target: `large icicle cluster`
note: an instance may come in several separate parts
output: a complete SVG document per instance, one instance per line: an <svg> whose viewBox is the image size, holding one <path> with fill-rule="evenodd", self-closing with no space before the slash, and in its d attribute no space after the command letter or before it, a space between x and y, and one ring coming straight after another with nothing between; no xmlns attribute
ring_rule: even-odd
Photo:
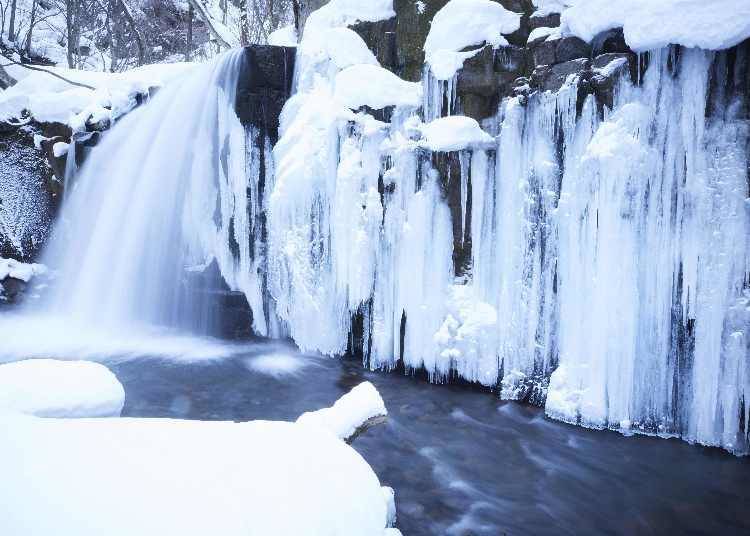
<svg viewBox="0 0 750 536"><path fill-rule="evenodd" d="M263 207L267 217L266 269L268 295L251 299L256 316L278 320L277 333L287 333L304 349L333 354L360 350L369 367L391 369L401 360L406 369L424 368L433 380L442 381L452 374L499 389L501 397L545 404L549 416L589 426L677 436L739 452L747 451L749 422L750 258L747 171L749 126L731 81L726 55L690 49L662 49L649 53L650 65L636 85L623 73L611 109L597 104L593 96L582 99L575 76L560 90L504 99L495 118L482 126L465 117L442 118L456 113L454 80L438 80L426 68L423 89L382 70L359 37L331 16L306 27L299 48L296 92L283 111L280 140L274 149L275 175L264 180ZM455 229L446 200L450 189L460 189L460 243L470 242L470 266L458 273L452 261ZM437 151L455 153L460 167L460 185L439 173ZM268 332L256 319L256 331ZM259 188L256 173L250 188Z"/></svg>

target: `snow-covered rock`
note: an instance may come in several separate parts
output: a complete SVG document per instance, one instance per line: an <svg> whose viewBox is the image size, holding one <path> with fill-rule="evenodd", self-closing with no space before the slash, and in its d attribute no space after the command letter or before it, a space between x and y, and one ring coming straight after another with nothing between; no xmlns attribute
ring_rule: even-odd
<svg viewBox="0 0 750 536"><path fill-rule="evenodd" d="M69 125L73 130L82 130L87 121L115 120L136 106L138 95L148 95L149 89L160 87L193 68L194 64L179 63L175 64L152 64L121 73L95 72L52 67L43 68L72 81L90 86L94 89L72 85L47 73L27 70L16 66L7 67L8 72L18 80L17 84L0 93L0 121L20 118L26 110L38 122L56 122Z"/></svg>
<svg viewBox="0 0 750 536"><path fill-rule="evenodd" d="M341 103L350 108L356 109L362 106L367 106L374 109L381 109L391 105L419 107L422 97L422 84L406 82L390 71L376 65L359 64L349 67L338 73L335 80L335 96Z"/></svg>
<svg viewBox="0 0 750 536"><path fill-rule="evenodd" d="M0 412L14 412L41 417L114 417L119 416L124 404L124 389L113 373L103 365L85 361L59 361L47 359L33 359L0 365Z"/></svg>
<svg viewBox="0 0 750 536"><path fill-rule="evenodd" d="M310 416L304 424L264 421L238 423L159 419L89 419L71 420L43 419L17 413L0 413L0 425L5 435L0 443L0 526L5 534L67 534L79 536L162 536L166 534L193 535L256 536L398 536L400 531L390 528L396 519L393 490L382 486L369 465L358 453ZM371 384L362 384L338 401L325 415L346 416L345 422L353 424L373 412L386 412L381 399ZM121 515L125 504L128 515Z"/></svg>
<svg viewBox="0 0 750 536"><path fill-rule="evenodd" d="M608 0L581 0L564 2L572 5L562 11L561 24L563 31L577 36L589 42L599 33L612 28L622 27L627 44L635 51L651 50L672 44L716 50L732 47L750 36L750 3L745 0L715 0L708 2L701 0L622 0L615 2Z"/></svg>
<svg viewBox="0 0 750 536"><path fill-rule="evenodd" d="M26 282L28 282L35 276L42 275L48 271L45 265L34 263L24 263L11 259L0 258L0 282L8 277Z"/></svg>
<svg viewBox="0 0 750 536"><path fill-rule="evenodd" d="M449 80L461 67L465 59L472 56L475 52L460 52L464 48L485 43L496 47L507 44L503 34L508 34L518 30L520 23L520 15L507 10L501 4L488 0L451 0L437 12L433 20L424 45L426 61L435 77L440 80Z"/></svg>
<svg viewBox="0 0 750 536"><path fill-rule="evenodd" d="M495 139L482 129L477 121L472 118L464 116L449 116L434 120L419 127L423 137L419 142L420 146L433 151L456 151L479 145L493 143Z"/></svg>
<svg viewBox="0 0 750 536"><path fill-rule="evenodd" d="M330 0L327 4L310 14L305 24L305 33L325 27L336 27L349 26L361 21L368 22L375 22L388 19L395 16L393 8L393 0Z"/></svg>
<svg viewBox="0 0 750 536"><path fill-rule="evenodd" d="M369 420L387 415L387 411L382 398L374 386L369 382L363 382L355 387L349 392L336 401L332 407L305 413L298 418L296 422L303 425L316 427L328 430L341 439L345 440L353 436L359 427Z"/></svg>

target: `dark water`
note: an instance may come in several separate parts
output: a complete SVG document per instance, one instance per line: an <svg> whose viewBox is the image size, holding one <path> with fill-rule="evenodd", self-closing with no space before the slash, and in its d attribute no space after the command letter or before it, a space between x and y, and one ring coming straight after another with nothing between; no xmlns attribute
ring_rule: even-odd
<svg viewBox="0 0 750 536"><path fill-rule="evenodd" d="M719 450L693 446L680 441L641 437L627 438L612 432L591 431L547 420L540 409L497 400L493 395L451 385L437 386L398 374L372 373L362 369L358 362L299 356L290 348L260 345L240 358L188 364L154 359L142 359L109 364L126 388L125 416L236 420L265 419L293 420L302 412L330 405L342 394L366 379L376 384L391 414L386 424L373 428L353 443L384 483L397 491L398 526L406 536L430 535L699 534L750 534L750 458L737 458ZM254 359L270 352L284 352L304 366L293 373L274 376L253 370Z"/></svg>

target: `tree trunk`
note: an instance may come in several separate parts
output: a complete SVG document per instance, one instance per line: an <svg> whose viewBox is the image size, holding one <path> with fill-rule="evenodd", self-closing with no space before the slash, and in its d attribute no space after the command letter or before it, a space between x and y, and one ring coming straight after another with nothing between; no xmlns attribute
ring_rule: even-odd
<svg viewBox="0 0 750 536"><path fill-rule="evenodd" d="M120 4L123 10L125 18L127 20L135 39L138 51L138 66L143 65L145 52L144 42L136 24L134 18L130 9L124 0L120 0Z"/></svg>
<svg viewBox="0 0 750 536"><path fill-rule="evenodd" d="M247 0L240 0L239 5L240 13L240 17L241 45L246 47L249 43L248 24L248 19L247 15L248 11L247 4Z"/></svg>
<svg viewBox="0 0 750 536"><path fill-rule="evenodd" d="M78 41L78 0L66 0L66 20L67 42L67 55L68 67L72 69L76 67L75 62L75 54L77 53Z"/></svg>
<svg viewBox="0 0 750 536"><path fill-rule="evenodd" d="M190 3L188 13L188 20L187 39L186 46L185 61L190 61L191 59L192 42L193 36L193 29L194 9L192 3Z"/></svg>
<svg viewBox="0 0 750 536"><path fill-rule="evenodd" d="M208 28L210 33L222 49L223 48L230 49L232 47L215 27L213 18L203 5L201 4L200 0L188 0L191 7L194 8L198 15Z"/></svg>
<svg viewBox="0 0 750 536"><path fill-rule="evenodd" d="M35 24L35 17L36 13L37 1L33 0L31 12L30 17L29 28L26 39L25 47L26 55L29 56L31 51L31 42L33 33L33 29Z"/></svg>
<svg viewBox="0 0 750 536"><path fill-rule="evenodd" d="M17 4L17 0L12 0L11 7L10 17L9 22L8 36L8 40L12 42L15 41L15 20Z"/></svg>

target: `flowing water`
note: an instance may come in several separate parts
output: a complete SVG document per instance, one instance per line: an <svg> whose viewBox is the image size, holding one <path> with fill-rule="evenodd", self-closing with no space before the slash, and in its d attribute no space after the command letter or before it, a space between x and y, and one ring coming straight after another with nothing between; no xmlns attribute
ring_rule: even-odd
<svg viewBox="0 0 750 536"><path fill-rule="evenodd" d="M258 343L232 358L191 363L150 358L108 362L126 388L124 416L235 420L262 419L294 419L303 412L327 406L359 382L370 380L382 394L390 414L387 422L358 437L352 446L370 463L383 484L396 489L398 524L405 536L435 535L600 534L747 534L750 529L750 487L750 459L736 457L718 449L695 446L679 441L588 430L548 420L539 408L498 400L495 395L455 385L435 385L396 373L382 374L363 370L359 362L299 354L293 347L277 343Z"/></svg>

